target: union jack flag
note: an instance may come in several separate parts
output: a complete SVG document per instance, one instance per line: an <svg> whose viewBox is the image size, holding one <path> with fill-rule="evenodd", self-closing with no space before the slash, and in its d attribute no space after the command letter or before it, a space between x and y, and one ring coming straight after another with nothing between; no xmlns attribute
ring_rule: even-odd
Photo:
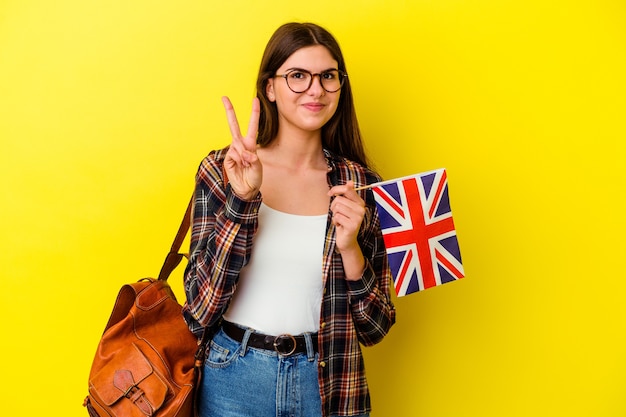
<svg viewBox="0 0 626 417"><path fill-rule="evenodd" d="M445 168L374 184L372 188L376 202L390 266L393 275L396 294L402 296L463 278L464 274L459 247L449 201L447 175Z"/></svg>

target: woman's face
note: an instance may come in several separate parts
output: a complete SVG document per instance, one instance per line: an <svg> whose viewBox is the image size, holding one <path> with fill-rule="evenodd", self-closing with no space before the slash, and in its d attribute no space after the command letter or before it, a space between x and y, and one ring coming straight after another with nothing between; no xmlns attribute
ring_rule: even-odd
<svg viewBox="0 0 626 417"><path fill-rule="evenodd" d="M266 93L269 100L276 103L278 112L279 124L279 130L292 129L309 132L319 131L326 122L331 119L337 108L341 90L331 93L323 89L320 80L320 76L313 76L311 87L300 93L293 92L289 87L285 78L276 77L269 80L266 89ZM318 45L301 48L293 53L281 66L275 74L279 75L286 74L295 69L307 71L312 74L318 74L330 70L337 70L338 64L326 47Z"/></svg>

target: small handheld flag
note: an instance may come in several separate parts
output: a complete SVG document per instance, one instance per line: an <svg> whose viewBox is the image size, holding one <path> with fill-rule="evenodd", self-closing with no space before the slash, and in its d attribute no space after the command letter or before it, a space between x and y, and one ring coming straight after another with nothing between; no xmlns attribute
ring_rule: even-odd
<svg viewBox="0 0 626 417"><path fill-rule="evenodd" d="M447 175L445 168L392 180L380 182L371 185L376 202L390 267L393 275L396 294L402 296L463 278L464 274L458 242L449 201Z"/></svg>

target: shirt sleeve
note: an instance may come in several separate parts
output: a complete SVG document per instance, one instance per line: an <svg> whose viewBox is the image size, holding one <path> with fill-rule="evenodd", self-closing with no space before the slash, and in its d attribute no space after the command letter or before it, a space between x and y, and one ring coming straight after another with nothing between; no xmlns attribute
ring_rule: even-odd
<svg viewBox="0 0 626 417"><path fill-rule="evenodd" d="M219 320L228 306L236 287L240 271L247 263L250 256L252 239L258 225L258 211L261 201L260 194L252 201L242 200L234 193L229 185L224 185L222 165L223 160L222 151L209 154L202 162L196 176L196 180L189 261L184 276L184 284L186 300L183 310L183 314L193 332L198 333L203 327L211 326Z"/></svg>
<svg viewBox="0 0 626 417"><path fill-rule="evenodd" d="M382 340L395 322L396 313L395 308L391 300L390 289L392 280L377 212L371 190L367 190L366 202L368 209L359 238L359 242L366 261L366 265L361 279L354 281L347 281L350 307L358 338L361 343L366 346L374 345Z"/></svg>

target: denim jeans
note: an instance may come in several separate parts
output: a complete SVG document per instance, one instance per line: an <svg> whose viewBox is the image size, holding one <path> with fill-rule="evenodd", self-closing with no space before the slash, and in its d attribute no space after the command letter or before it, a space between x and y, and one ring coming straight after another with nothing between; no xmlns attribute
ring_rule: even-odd
<svg viewBox="0 0 626 417"><path fill-rule="evenodd" d="M203 370L203 375L199 390L199 408L200 416L221 417L321 417L321 403L318 380L318 361L310 337L307 337L307 352L290 356L282 356L275 352L246 346L251 330L247 330L241 343L230 338L220 329L211 342Z"/></svg>
<svg viewBox="0 0 626 417"><path fill-rule="evenodd" d="M307 341L308 352L289 356L282 356L275 352L245 346L251 331L247 331L241 343L233 340L221 330L212 339L203 371L199 394L199 404L200 416L231 417L321 417L321 402L317 377L317 359L310 338Z"/></svg>

